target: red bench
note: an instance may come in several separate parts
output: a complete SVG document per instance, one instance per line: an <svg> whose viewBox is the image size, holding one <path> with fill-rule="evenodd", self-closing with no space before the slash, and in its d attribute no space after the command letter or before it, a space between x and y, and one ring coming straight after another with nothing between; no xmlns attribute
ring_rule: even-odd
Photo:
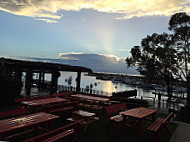
<svg viewBox="0 0 190 142"><path fill-rule="evenodd" d="M70 136L70 141L74 141L75 136L76 136L83 121L84 120L80 120L78 121L77 121L62 127L56 129L48 132L41 135L39 135L24 141L25 142L52 142L57 141L66 137Z"/></svg>
<svg viewBox="0 0 190 142"><path fill-rule="evenodd" d="M161 142L159 135L162 131L164 128L170 135L169 129L168 131L167 124L169 123L173 116L173 112L172 112L165 118L159 118L150 125L147 129L149 131L153 133L154 134L152 138L151 137L151 141L154 141L156 139L160 142Z"/></svg>
<svg viewBox="0 0 190 142"><path fill-rule="evenodd" d="M13 116L21 115L29 113L28 109L26 108L21 108L19 109L12 110L1 112L0 113L0 119L1 119Z"/></svg>
<svg viewBox="0 0 190 142"><path fill-rule="evenodd" d="M120 112L126 109L126 104L124 103L120 104L116 104L108 106L104 108L107 115L108 115L108 119L110 120L113 130L114 128L114 123L116 123L117 124L122 122L123 121L123 117L120 113L119 115L118 112ZM117 112L117 115L114 114L116 114Z"/></svg>
<svg viewBox="0 0 190 142"><path fill-rule="evenodd" d="M70 111L74 110L77 104L78 103L72 102L63 102L65 103L61 103L48 105L45 107L45 111L48 113L54 113L59 112Z"/></svg>
<svg viewBox="0 0 190 142"><path fill-rule="evenodd" d="M73 94L72 90L71 92L64 92L56 93L52 94L52 97L63 97L68 95L72 95Z"/></svg>

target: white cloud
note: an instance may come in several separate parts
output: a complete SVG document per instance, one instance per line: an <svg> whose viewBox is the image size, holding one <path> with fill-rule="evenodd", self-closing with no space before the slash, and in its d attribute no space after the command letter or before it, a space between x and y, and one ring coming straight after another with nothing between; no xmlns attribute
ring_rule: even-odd
<svg viewBox="0 0 190 142"><path fill-rule="evenodd" d="M115 19L123 19L135 17L149 16L158 15L163 15L168 16L174 14L174 13L184 11L189 13L190 12L189 8L190 0L1 0L0 3L0 10L2 10L13 14L18 15L33 17L39 17L39 19L50 18L55 20L59 19L63 16L57 13L61 10L72 11L79 11L82 9L92 9L100 12L113 13L120 13L126 15L123 17L118 17Z"/></svg>
<svg viewBox="0 0 190 142"><path fill-rule="evenodd" d="M114 49L112 50L123 51L130 52L132 50L128 49Z"/></svg>
<svg viewBox="0 0 190 142"><path fill-rule="evenodd" d="M44 21L48 23L59 23L57 21L48 19L34 19L37 20Z"/></svg>

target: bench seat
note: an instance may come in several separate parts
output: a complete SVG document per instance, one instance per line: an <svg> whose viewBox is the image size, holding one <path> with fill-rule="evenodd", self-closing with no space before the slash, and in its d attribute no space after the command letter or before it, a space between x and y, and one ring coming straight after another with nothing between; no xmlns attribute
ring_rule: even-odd
<svg viewBox="0 0 190 142"><path fill-rule="evenodd" d="M170 134L169 129L168 131L167 125L172 118L173 116L173 112L172 112L165 118L159 118L150 125L147 129L148 131L153 133L154 134L152 138L151 137L151 141L155 141L156 138L158 141L158 142L162 142L161 141L159 136L163 129L165 129L168 133L169 134Z"/></svg>
<svg viewBox="0 0 190 142"><path fill-rule="evenodd" d="M40 135L36 136L24 141L25 142L52 142L57 141L68 136L70 136L70 140L73 141L79 130L79 128L80 128L83 121L84 120L79 120L77 121L62 127L56 129L45 133Z"/></svg>

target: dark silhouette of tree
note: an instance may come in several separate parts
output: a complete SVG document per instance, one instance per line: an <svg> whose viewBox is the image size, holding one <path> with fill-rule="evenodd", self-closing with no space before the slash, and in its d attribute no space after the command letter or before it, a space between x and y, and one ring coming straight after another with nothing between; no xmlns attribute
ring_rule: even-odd
<svg viewBox="0 0 190 142"><path fill-rule="evenodd" d="M187 90L187 102L190 103L190 82L189 78L190 74L189 67L190 69L190 16L183 12L179 13L177 13L172 16L169 22L169 30L173 31L174 33L173 37L174 41L174 45L176 49L178 52L177 56L178 64L178 72L175 72L175 74L178 78L180 80L186 83Z"/></svg>
<svg viewBox="0 0 190 142"><path fill-rule="evenodd" d="M156 80L157 84L159 81L157 80L164 80L167 86L169 98L170 100L171 94L171 80L174 78L186 84L187 90L187 101L190 105L190 69L189 71L190 65L190 16L183 12L177 13L172 16L169 22L169 30L173 32L173 34L169 35L165 33L160 35L156 34L156 33L146 37L146 38L142 39L141 46L136 46L131 49L131 57L126 59L127 65L130 66L137 66L140 73L145 76L147 80L151 81L152 80Z"/></svg>
<svg viewBox="0 0 190 142"><path fill-rule="evenodd" d="M171 99L172 93L171 85L173 76L172 70L173 71L175 71L177 62L176 57L176 50L172 48L174 47L172 45L173 41L172 36L165 33L159 35L155 33L150 36L149 35L141 41L141 46L136 46L131 49L131 57L126 59L126 62L128 66L137 66L137 68L140 73L140 74L144 75L147 80L151 83L155 83L168 86L167 87L167 92L170 100Z"/></svg>

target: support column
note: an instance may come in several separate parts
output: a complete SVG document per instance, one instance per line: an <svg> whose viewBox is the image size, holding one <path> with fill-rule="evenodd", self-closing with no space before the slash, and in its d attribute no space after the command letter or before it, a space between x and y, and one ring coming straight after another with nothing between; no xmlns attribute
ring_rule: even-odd
<svg viewBox="0 0 190 142"><path fill-rule="evenodd" d="M3 59L1 59L1 65L0 63L1 68L0 66L0 71L1 75L7 75L7 70L6 61Z"/></svg>
<svg viewBox="0 0 190 142"><path fill-rule="evenodd" d="M27 69L26 74L26 80L25 85L26 91L26 95L29 96L31 92L32 78L32 69Z"/></svg>
<svg viewBox="0 0 190 142"><path fill-rule="evenodd" d="M42 71L40 71L39 74L39 79L37 84L38 90L41 90L42 77Z"/></svg>
<svg viewBox="0 0 190 142"><path fill-rule="evenodd" d="M81 76L81 72L77 72L77 77L76 82L77 80L76 85L76 91L79 92L80 92L80 88Z"/></svg>
<svg viewBox="0 0 190 142"><path fill-rule="evenodd" d="M57 91L57 87L58 79L60 75L60 72L56 71L52 71L52 76L51 83L51 87L50 94L56 93Z"/></svg>
<svg viewBox="0 0 190 142"><path fill-rule="evenodd" d="M45 71L43 69L42 74L42 82L44 85L45 75Z"/></svg>
<svg viewBox="0 0 190 142"><path fill-rule="evenodd" d="M22 69L20 65L17 65L15 68L15 78L19 79L19 81L22 81Z"/></svg>

